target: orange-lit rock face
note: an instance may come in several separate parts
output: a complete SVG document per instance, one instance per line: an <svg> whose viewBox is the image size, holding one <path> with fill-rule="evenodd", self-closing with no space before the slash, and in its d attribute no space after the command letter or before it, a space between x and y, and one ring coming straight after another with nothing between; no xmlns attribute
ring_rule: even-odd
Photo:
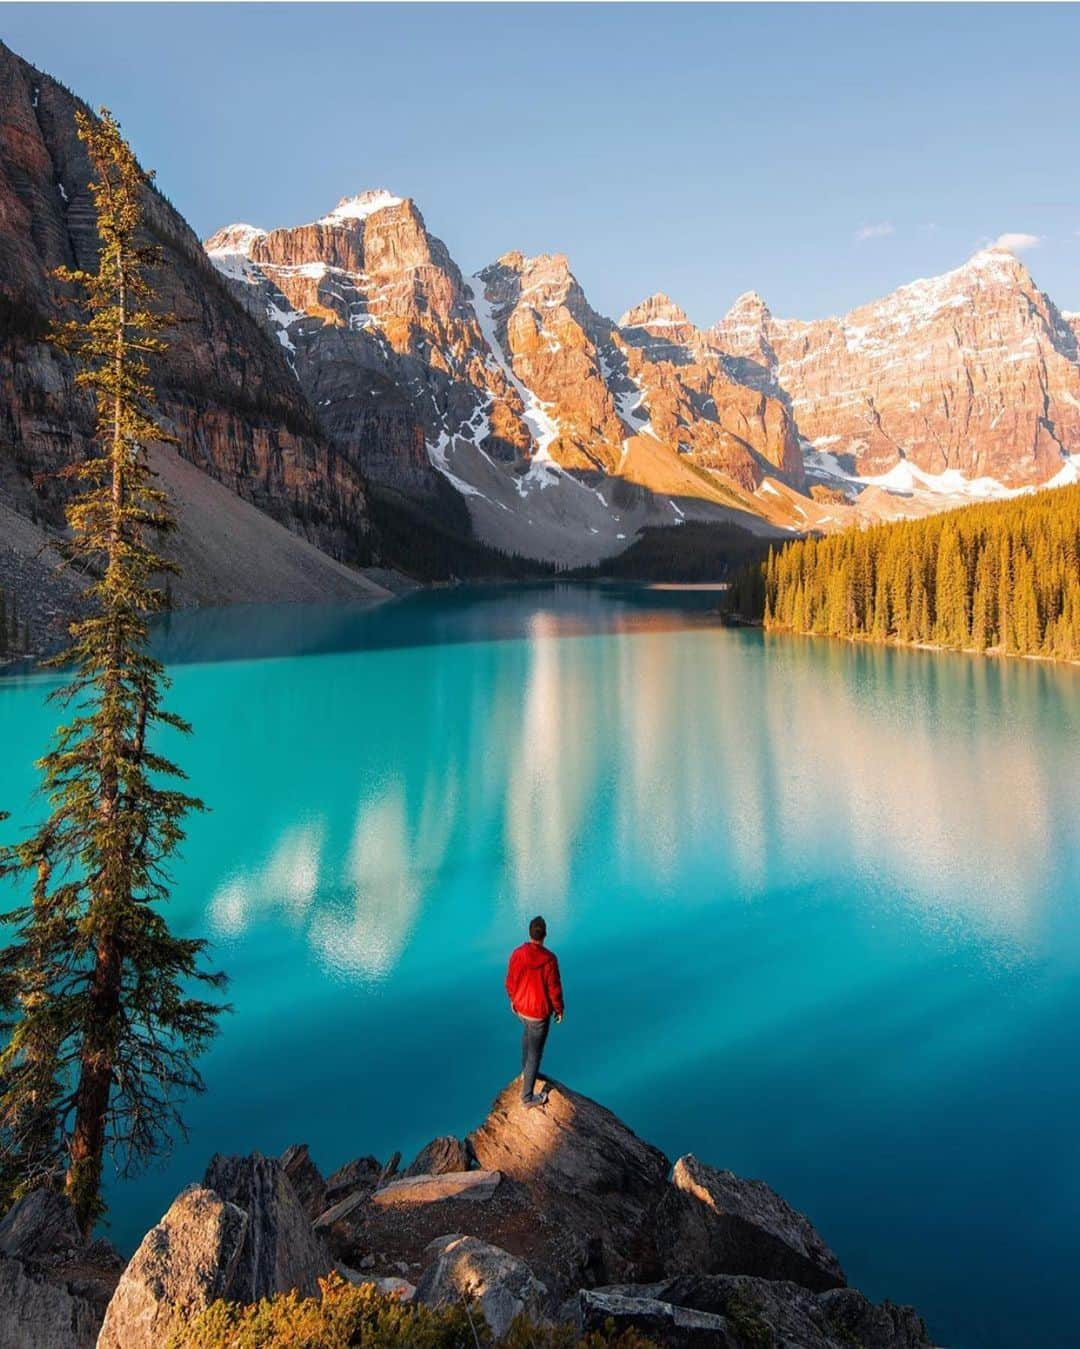
<svg viewBox="0 0 1080 1349"><path fill-rule="evenodd" d="M634 455L633 482L667 502L673 473L684 497L714 502L734 488L752 492L770 470L801 482L800 451L785 407L772 396L737 383L673 302L657 295L629 316L641 325L624 331L592 309L564 256L509 253L467 281L412 203L379 190L348 199L314 224L267 232L238 224L221 231L206 243L211 258L285 346L298 378L336 441L349 447L358 426L370 428L371 404L392 402L413 421L432 461L460 490L477 492L477 475L490 476L483 460L503 465L517 487L502 508L530 512L529 495L550 488L561 471L594 483L623 474L634 437L650 436L660 451ZM367 454L368 472L395 480L415 458L416 434L411 440ZM662 328L666 340L657 344L651 335Z"/></svg>
<svg viewBox="0 0 1080 1349"><path fill-rule="evenodd" d="M1080 367L1077 363L1077 322L1066 318L1035 285L1024 264L1005 250L987 249L946 275L912 284L840 318L808 322L775 319L758 295L744 295L709 333L710 342L729 355L738 378L784 397L805 440L863 476L888 472L902 456L929 474L958 470L968 478L990 477L1009 487L1041 483L1061 471L1062 455L1080 449Z"/></svg>

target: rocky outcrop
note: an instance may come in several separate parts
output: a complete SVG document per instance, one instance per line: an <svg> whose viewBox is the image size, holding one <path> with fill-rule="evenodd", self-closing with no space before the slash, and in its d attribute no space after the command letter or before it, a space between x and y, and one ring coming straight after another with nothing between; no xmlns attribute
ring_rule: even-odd
<svg viewBox="0 0 1080 1349"><path fill-rule="evenodd" d="M430 1244L425 1253L430 1261L415 1291L415 1300L434 1307L456 1304L463 1299L473 1301L496 1337L504 1335L517 1316L524 1315L537 1324L548 1320L549 1302L548 1290L534 1275L526 1263L501 1249L470 1236L454 1234L439 1238Z"/></svg>
<svg viewBox="0 0 1080 1349"><path fill-rule="evenodd" d="M0 1223L0 1349L25 1349L29 1344L46 1349L88 1349L95 1344L107 1303L111 1297L124 1262L107 1241L83 1242L69 1201L63 1194L41 1187L19 1200Z"/></svg>
<svg viewBox="0 0 1080 1349"><path fill-rule="evenodd" d="M671 1174L671 1184L657 1211L657 1242L662 1265L668 1274L742 1273L795 1281L816 1292L843 1286L846 1281L838 1260L807 1219L760 1180L748 1180L703 1164L690 1154L678 1159Z"/></svg>
<svg viewBox="0 0 1080 1349"><path fill-rule="evenodd" d="M254 1301L271 1294L296 1289L309 1296L317 1291L318 1279L334 1267L332 1257L315 1233L280 1161L255 1153L245 1157L214 1156L207 1169L203 1185L246 1214L247 1224L242 1248L229 1281L229 1296L235 1300Z"/></svg>
<svg viewBox="0 0 1080 1349"><path fill-rule="evenodd" d="M0 1251L4 1256L22 1260L39 1260L70 1252L83 1243L70 1201L65 1195L46 1187L40 1187L19 1199L0 1222Z"/></svg>
<svg viewBox="0 0 1080 1349"><path fill-rule="evenodd" d="M144 1240L115 1290L100 1341L102 1349L139 1349L166 1342L171 1327L217 1298L248 1303L287 1290L314 1293L316 1278L335 1269L350 1282L435 1307L471 1301L497 1339L522 1315L537 1323L570 1322L583 1332L634 1329L663 1346L789 1346L793 1349L930 1349L926 1328L912 1308L873 1302L846 1286L839 1262L811 1224L767 1186L684 1156L674 1165L598 1103L551 1080L545 1107L524 1109L517 1078L498 1095L486 1120L466 1140L438 1138L419 1155L435 1161L472 1149L481 1168L390 1178L391 1166L365 1157L340 1169L327 1189L305 1146L290 1147L279 1161L259 1156L212 1159L204 1187L186 1190ZM55 1197L27 1204L0 1224L0 1347L18 1342L3 1335L20 1308L37 1317L45 1345L92 1342L47 1338L66 1315L92 1329L93 1315L2 1251L48 1252L70 1239L68 1219ZM309 1209L348 1187L339 1219L324 1211L314 1226L330 1236L333 1258L305 1216L290 1175L307 1196ZM6 1322L4 1289L13 1310Z"/></svg>
<svg viewBox="0 0 1080 1349"><path fill-rule="evenodd" d="M180 1318L188 1318L218 1299L232 1296L249 1234L249 1215L208 1188L192 1187L177 1198L159 1224L148 1232L123 1274L107 1309L98 1344L99 1349L160 1349Z"/></svg>
<svg viewBox="0 0 1080 1349"><path fill-rule="evenodd" d="M470 1148L466 1142L453 1136L444 1136L435 1139L424 1147L404 1171L403 1176L432 1175L468 1170L473 1159Z"/></svg>
<svg viewBox="0 0 1080 1349"><path fill-rule="evenodd" d="M654 1267L655 1257L651 1241L651 1217L667 1185L668 1161L657 1149L642 1141L604 1107L558 1083L550 1082L547 1106L540 1110L522 1106L519 1081L508 1085L495 1101L486 1121L468 1138L479 1165L497 1171L522 1186L549 1220L573 1232L586 1250L584 1265L595 1282L638 1278Z"/></svg>
<svg viewBox="0 0 1080 1349"><path fill-rule="evenodd" d="M661 1344L696 1349L708 1346L789 1346L804 1349L930 1349L931 1343L923 1320L912 1309L888 1303L874 1304L854 1289L842 1289L815 1294L797 1283L743 1276L690 1276L648 1284L618 1286L582 1291L571 1310L581 1330L600 1330L609 1319L617 1329L636 1329L657 1339Z"/></svg>
<svg viewBox="0 0 1080 1349"><path fill-rule="evenodd" d="M308 1144L297 1144L288 1148L279 1159L283 1172L290 1182L295 1193L309 1218L313 1221L327 1208L328 1186L311 1157Z"/></svg>

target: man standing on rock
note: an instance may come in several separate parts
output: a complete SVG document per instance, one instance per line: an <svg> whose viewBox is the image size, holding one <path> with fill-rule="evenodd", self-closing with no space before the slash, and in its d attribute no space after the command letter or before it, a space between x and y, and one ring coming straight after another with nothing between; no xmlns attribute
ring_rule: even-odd
<svg viewBox="0 0 1080 1349"><path fill-rule="evenodd" d="M529 940L514 950L510 957L505 984L512 1010L523 1021L522 1058L522 1101L525 1106L532 1107L543 1105L547 1099L546 1091L536 1095L534 1090L552 1016L558 1024L563 1020L564 1006L558 961L554 953L547 949L544 944L547 933L545 919L537 915L529 924Z"/></svg>

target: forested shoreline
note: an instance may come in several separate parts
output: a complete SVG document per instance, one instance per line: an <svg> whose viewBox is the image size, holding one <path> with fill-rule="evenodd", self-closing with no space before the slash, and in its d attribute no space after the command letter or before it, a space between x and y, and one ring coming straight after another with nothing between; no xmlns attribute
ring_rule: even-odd
<svg viewBox="0 0 1080 1349"><path fill-rule="evenodd" d="M975 505L931 517L792 542L738 577L732 595L732 608L743 617L759 618L767 629L901 644L1080 661L1080 485L998 502Z"/></svg>

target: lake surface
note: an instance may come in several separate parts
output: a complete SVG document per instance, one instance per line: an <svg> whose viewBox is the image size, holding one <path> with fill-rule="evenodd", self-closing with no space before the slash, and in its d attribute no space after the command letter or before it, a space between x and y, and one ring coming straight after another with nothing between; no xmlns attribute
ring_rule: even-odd
<svg viewBox="0 0 1080 1349"><path fill-rule="evenodd" d="M276 1152L305 1140L325 1172L361 1153L413 1152L436 1134L469 1130L517 1067L518 1033L501 991L506 957L533 913L544 912L563 968L569 1015L548 1042L550 1071L609 1106L673 1158L683 1152L766 1180L816 1222L858 1287L919 1306L940 1344L974 1349L1069 1342L1080 1203L1080 670L869 648L717 627L706 594L553 587L426 594L374 608L267 608L172 616L160 637L174 682L172 704L196 725L178 753L212 812L192 821L170 914L178 930L211 935L236 1009L203 1066L209 1092L188 1106L191 1138L163 1169L111 1189L112 1238L130 1249L216 1150ZM0 679L0 803L25 819L38 756L57 717L42 702L49 677Z"/></svg>

